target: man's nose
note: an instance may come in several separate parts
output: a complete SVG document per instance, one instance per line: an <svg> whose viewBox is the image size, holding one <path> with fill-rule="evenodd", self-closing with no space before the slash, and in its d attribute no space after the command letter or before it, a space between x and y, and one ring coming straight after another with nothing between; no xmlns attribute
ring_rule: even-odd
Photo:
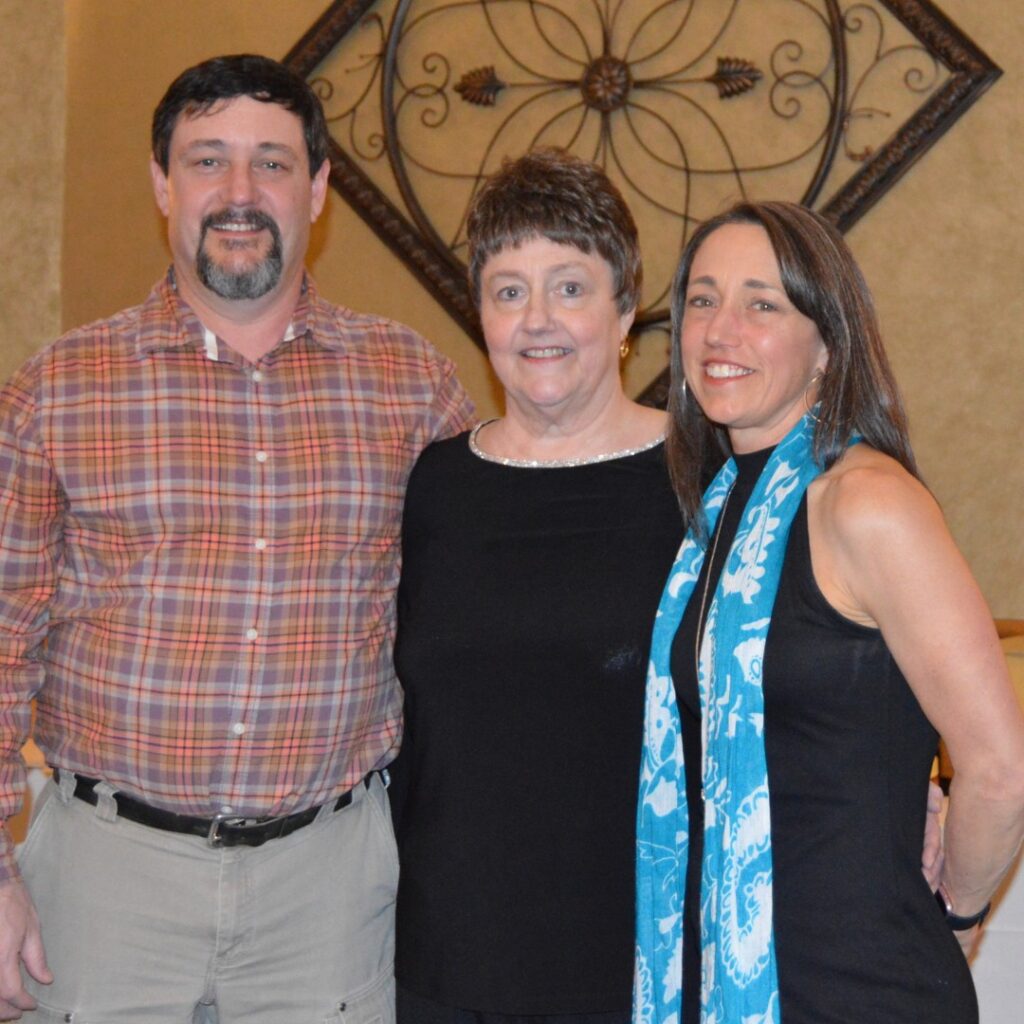
<svg viewBox="0 0 1024 1024"><path fill-rule="evenodd" d="M257 190L252 167L248 164L235 164L231 166L227 180L227 199L233 205L248 205L254 201Z"/></svg>

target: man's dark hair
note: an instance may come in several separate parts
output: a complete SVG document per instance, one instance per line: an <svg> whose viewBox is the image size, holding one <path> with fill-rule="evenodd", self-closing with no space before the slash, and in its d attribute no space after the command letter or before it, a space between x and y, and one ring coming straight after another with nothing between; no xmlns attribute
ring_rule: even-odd
<svg viewBox="0 0 1024 1024"><path fill-rule="evenodd" d="M217 103L243 96L262 102L278 104L298 116L302 122L311 177L317 172L327 155L329 138L322 104L308 83L301 77L277 61L261 55L240 54L212 58L186 70L174 80L154 111L152 123L152 154L164 173L168 172L171 135L181 115L192 117L208 112Z"/></svg>

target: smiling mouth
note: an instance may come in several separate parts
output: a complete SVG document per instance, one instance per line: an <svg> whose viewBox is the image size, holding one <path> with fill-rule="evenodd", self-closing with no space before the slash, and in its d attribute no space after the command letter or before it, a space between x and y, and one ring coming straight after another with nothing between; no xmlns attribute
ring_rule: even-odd
<svg viewBox="0 0 1024 1024"><path fill-rule="evenodd" d="M529 359L553 359L568 355L571 351L570 349L556 346L547 346L549 347L525 349L521 353L522 356Z"/></svg>
<svg viewBox="0 0 1024 1024"><path fill-rule="evenodd" d="M201 225L201 234L205 235L207 231L213 230L230 234L241 234L254 233L266 230L275 236L277 232L277 226L273 219L267 214L257 210L247 211L233 210L229 208L210 214L203 218Z"/></svg>
<svg viewBox="0 0 1024 1024"><path fill-rule="evenodd" d="M713 363L705 365L704 369L707 376L713 379L731 379L743 377L750 375L753 371L743 367L732 364Z"/></svg>
<svg viewBox="0 0 1024 1024"><path fill-rule="evenodd" d="M262 230L264 229L250 221L243 222L235 221L230 221L226 222L216 222L211 225L212 229L220 231L233 232L248 232Z"/></svg>

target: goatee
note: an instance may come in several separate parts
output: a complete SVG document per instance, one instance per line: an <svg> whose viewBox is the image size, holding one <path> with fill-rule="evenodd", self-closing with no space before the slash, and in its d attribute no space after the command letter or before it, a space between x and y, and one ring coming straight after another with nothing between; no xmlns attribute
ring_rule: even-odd
<svg viewBox="0 0 1024 1024"><path fill-rule="evenodd" d="M250 300L259 298L271 291L280 279L283 263L282 243L280 231L275 221L262 211L227 209L205 216L201 223L201 231L195 259L196 274L200 282L218 296L230 300ZM242 224L249 230L267 230L271 237L271 245L264 258L254 265L238 270L223 266L211 258L205 249L205 242L208 230L212 227L231 223Z"/></svg>

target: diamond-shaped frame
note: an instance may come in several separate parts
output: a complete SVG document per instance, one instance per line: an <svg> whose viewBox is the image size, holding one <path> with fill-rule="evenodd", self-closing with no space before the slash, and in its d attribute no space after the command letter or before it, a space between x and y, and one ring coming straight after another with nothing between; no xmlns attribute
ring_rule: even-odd
<svg viewBox="0 0 1024 1024"><path fill-rule="evenodd" d="M904 26L930 56L948 71L949 77L857 171L849 178L819 210L845 233L925 154L1001 74L1001 69L930 0L876 0ZM478 318L467 288L465 266L451 250L440 248L390 200L333 138L330 145L331 184L408 268L469 336L483 347ZM377 0L334 0L284 58L284 63L307 78L374 7ZM663 373L640 398L651 404L663 404L667 387L667 373Z"/></svg>

